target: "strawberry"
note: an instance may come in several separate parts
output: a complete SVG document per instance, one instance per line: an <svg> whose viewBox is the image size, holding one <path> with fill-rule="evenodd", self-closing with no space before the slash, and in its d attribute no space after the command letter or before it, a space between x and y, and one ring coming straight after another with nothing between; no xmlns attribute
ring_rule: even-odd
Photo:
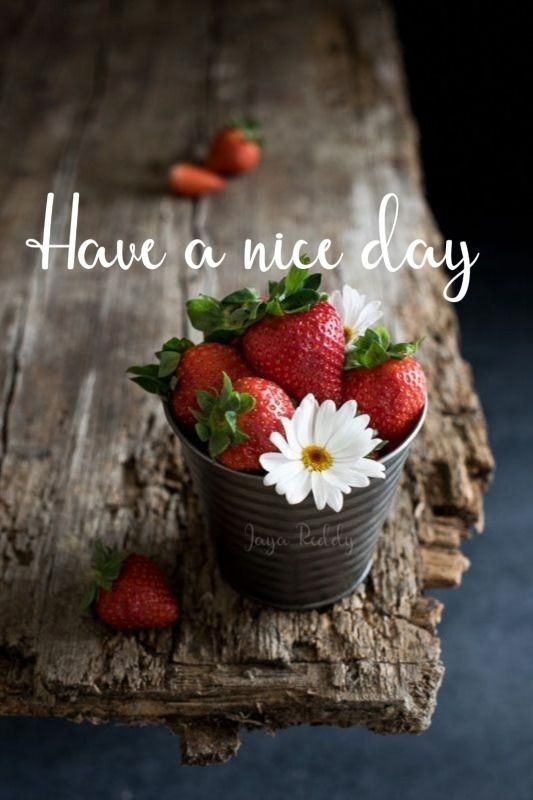
<svg viewBox="0 0 533 800"><path fill-rule="evenodd" d="M211 170L188 163L177 163L172 166L169 172L169 186L171 191L175 194L191 197L198 197L224 189L226 185L225 179Z"/></svg>
<svg viewBox="0 0 533 800"><path fill-rule="evenodd" d="M134 630L169 627L177 621L179 614L178 604L161 569L148 557L136 554L126 555L113 552L97 541L95 549L94 566L94 582L84 601L84 607L87 611L94 605L97 616L108 625L119 630Z"/></svg>
<svg viewBox="0 0 533 800"><path fill-rule="evenodd" d="M426 401L426 379L422 366L413 356L422 340L406 343L391 345L389 335L384 327L367 330L358 340L354 350L347 354L347 368L343 382L343 401L356 400L359 412L369 414L371 425L377 430L380 437L387 441L387 450L393 450L408 436L417 423Z"/></svg>
<svg viewBox="0 0 533 800"><path fill-rule="evenodd" d="M227 345L212 342L201 344L187 350L180 362L177 372L177 384L171 395L171 407L175 418L186 425L193 425L195 421L191 410L200 410L195 396L199 390L210 391L222 389L223 376L225 372L232 381L252 374L251 370L236 349Z"/></svg>
<svg viewBox="0 0 533 800"><path fill-rule="evenodd" d="M207 392L198 392L198 401L202 411L195 414L197 419L196 432L201 440L208 443L210 456L231 469L243 471L256 471L261 469L259 458L262 454L276 449L270 440L270 436L274 431L283 432L282 417L292 418L294 408L289 397L278 385L262 378L252 377L239 378L233 385L229 377L224 375L222 391L218 394Z"/></svg>
<svg viewBox="0 0 533 800"><path fill-rule="evenodd" d="M298 400L312 392L320 403L329 397L339 404L341 397L344 354L344 337L341 319L338 313L319 291L321 275L308 275L308 270L293 266L281 281L270 283L268 300L262 300L254 289L243 289L218 301L213 298L201 297L188 302L187 308L192 324L203 331L208 340L226 341L242 334L242 349L245 357L255 373L278 384L292 397Z"/></svg>
<svg viewBox="0 0 533 800"><path fill-rule="evenodd" d="M223 374L227 373L232 380L252 374L251 368L246 364L237 350L233 347L215 342L194 345L187 339L171 339L163 345L163 349L156 354L161 363L142 367L131 367L128 371L136 376L131 379L146 390L160 395L169 402L173 415L178 422L186 426L194 426L195 420L192 412L200 409L195 398L199 390L219 391L222 387Z"/></svg>
<svg viewBox="0 0 533 800"><path fill-rule="evenodd" d="M256 372L278 383L295 399L300 400L309 393L313 393L319 403L331 397L337 405L341 397L342 369L344 358L344 335L340 317L335 309L327 302L319 302L307 311L278 317L268 316L249 329L243 337L243 353Z"/></svg>
<svg viewBox="0 0 533 800"><path fill-rule="evenodd" d="M235 175L247 172L256 168L261 158L261 139L258 126L253 120L246 120L226 127L219 131L215 137L206 161L206 165L209 169L222 174Z"/></svg>

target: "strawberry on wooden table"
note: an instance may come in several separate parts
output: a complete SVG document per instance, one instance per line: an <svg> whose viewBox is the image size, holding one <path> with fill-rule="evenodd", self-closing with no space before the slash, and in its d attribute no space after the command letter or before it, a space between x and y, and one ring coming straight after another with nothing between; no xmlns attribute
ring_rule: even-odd
<svg viewBox="0 0 533 800"><path fill-rule="evenodd" d="M343 382L343 401L356 400L359 412L369 414L372 426L383 440L387 440L387 450L393 450L409 435L417 423L426 401L426 379L422 366L413 356L423 339L408 343L392 344L387 330L381 326L369 330L357 340L355 347L347 356L347 368Z"/></svg>
<svg viewBox="0 0 533 800"><path fill-rule="evenodd" d="M233 347L216 342L212 342L194 345L189 340L173 338L165 343L162 350L156 353L160 363L138 367L130 367L128 371L135 376L131 379L147 391L158 394L168 401L175 419L184 426L192 426L196 423L192 412L199 410L196 397L199 390L208 391L219 391L222 387L223 374L225 373L233 380L252 374L252 370L246 363L238 351Z"/></svg>
<svg viewBox="0 0 533 800"><path fill-rule="evenodd" d="M321 274L308 275L308 269L294 266L280 282L270 282L268 298L262 299L254 289L245 289L232 293L221 301L208 297L200 297L186 303L192 324L203 332L207 340L226 341L242 335L242 349L245 358L255 373L278 384L293 398L300 400L309 393L313 393L319 403L329 398L338 404L341 400L344 353L344 332L339 314L319 291Z"/></svg>
<svg viewBox="0 0 533 800"><path fill-rule="evenodd" d="M219 191L225 188L226 184L226 180L216 173L208 169L188 163L177 163L172 166L169 172L169 188L174 194L196 198L208 194Z"/></svg>
<svg viewBox="0 0 533 800"><path fill-rule="evenodd" d="M136 554L126 555L111 551L99 541L95 547L93 583L84 601L84 607L86 611L93 607L98 617L108 625L118 630L137 630L169 627L177 621L179 614L179 609L177 601L162 570L148 557Z"/></svg>
<svg viewBox="0 0 533 800"><path fill-rule="evenodd" d="M291 418L295 410L288 395L276 384L263 378L251 377L239 378L233 385L229 377L225 374L222 391L218 394L207 392L198 392L198 401L202 411L195 413L197 420L196 431L200 439L208 444L209 454L229 468L242 471L255 471L261 469L259 459L262 454L276 450L270 439L271 433L283 431L282 418Z"/></svg>
<svg viewBox="0 0 533 800"><path fill-rule="evenodd" d="M256 168L260 161L261 155L261 137L259 127L254 120L244 120L227 126L217 133L212 143L206 162L207 168L215 172L228 175L235 175L247 172Z"/></svg>

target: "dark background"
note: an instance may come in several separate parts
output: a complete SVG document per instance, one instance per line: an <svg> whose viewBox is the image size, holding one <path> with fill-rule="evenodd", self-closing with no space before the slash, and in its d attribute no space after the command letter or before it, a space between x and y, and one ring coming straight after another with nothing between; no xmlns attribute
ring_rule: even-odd
<svg viewBox="0 0 533 800"><path fill-rule="evenodd" d="M530 800L533 796L533 595L530 588L533 553L530 456L533 446L533 384L532 369L533 322L528 231L530 211L531 88L527 81L531 68L530 28L526 25L527 4L397 2L396 6L415 112L421 129L421 144L430 204L445 237L468 240L470 252L481 252L466 299L458 307L463 333L463 353L473 364L498 465L496 479L487 499L487 528L482 540L473 540L464 547L473 564L460 592L443 592L446 609L440 630L446 674L432 728L420 737L378 737L362 729L296 728L270 738L263 734L245 735L239 756L229 765L204 769L178 767L178 743L165 729L77 726L61 720L0 719L0 800L33 798L125 800L220 797L330 798L432 800L479 797L488 800Z"/></svg>

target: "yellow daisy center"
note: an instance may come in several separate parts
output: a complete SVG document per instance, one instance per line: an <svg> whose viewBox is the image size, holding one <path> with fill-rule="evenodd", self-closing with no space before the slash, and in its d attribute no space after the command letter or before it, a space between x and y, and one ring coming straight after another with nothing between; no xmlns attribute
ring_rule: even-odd
<svg viewBox="0 0 533 800"><path fill-rule="evenodd" d="M344 333L345 342L346 344L350 342L353 338L354 337L354 333L353 329L349 326L345 325L343 329Z"/></svg>
<svg viewBox="0 0 533 800"><path fill-rule="evenodd" d="M310 445L304 448L303 447L301 458L303 463L306 468L312 471L318 471L320 472L329 469L333 463L333 458L329 452L323 447L316 445Z"/></svg>

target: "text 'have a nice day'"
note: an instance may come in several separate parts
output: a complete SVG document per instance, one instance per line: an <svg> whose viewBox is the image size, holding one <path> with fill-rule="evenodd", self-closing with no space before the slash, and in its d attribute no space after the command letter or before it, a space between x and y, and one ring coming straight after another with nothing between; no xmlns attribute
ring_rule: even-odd
<svg viewBox="0 0 533 800"><path fill-rule="evenodd" d="M389 193L382 198L378 214L378 237L365 244L360 255L361 265L366 270L372 270L382 266L392 274L407 266L418 271L427 266L431 268L447 267L454 275L444 287L443 297L450 302L458 302L464 298L469 286L471 269L479 257L479 252L472 259L466 241L459 242L460 258L454 261L452 240L445 240L442 257L436 257L435 249L420 238L409 243L402 258L394 263L391 254L391 246L398 221L400 203L397 194ZM51 251L67 250L66 269L73 270L77 264L87 271L96 267L109 268L116 265L125 272L136 262L150 270L159 269L166 259L166 251L155 260L151 256L155 246L155 239L146 239L140 246L133 243L126 244L119 238L111 255L95 238L89 238L77 245L77 234L79 207L79 193L73 193L68 242L52 243L51 234L54 200L54 193L48 193L42 241L31 238L26 240L26 246L41 251L41 269L49 269ZM307 240L300 239L291 246L284 241L283 234L277 233L270 249L262 242L253 243L251 239L244 240L243 265L245 270L258 269L264 273L274 267L285 271L293 264L303 268L318 265L326 270L336 269L345 255L341 252L334 261L327 258L333 242L324 238L312 254ZM215 254L212 246L198 238L187 243L184 253L185 262L192 269L219 268L226 258L226 253ZM311 258L302 260L304 254Z"/></svg>

